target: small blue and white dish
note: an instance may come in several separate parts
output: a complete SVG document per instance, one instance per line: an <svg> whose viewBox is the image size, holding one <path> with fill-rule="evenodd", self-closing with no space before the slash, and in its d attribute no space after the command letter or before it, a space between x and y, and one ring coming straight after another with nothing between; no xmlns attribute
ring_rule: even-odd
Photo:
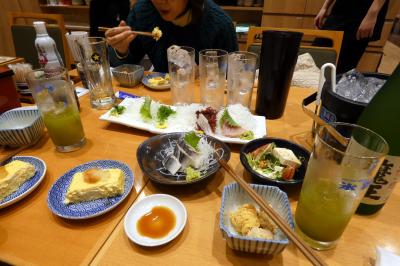
<svg viewBox="0 0 400 266"><path fill-rule="evenodd" d="M236 250L252 253L272 255L280 254L289 243L287 236L279 229L275 234L274 239L266 239L243 236L236 232L230 221L230 213L235 211L244 204L253 204L257 209L258 206L245 190L237 183L233 183L224 187L222 198L222 203L220 213L220 229L224 238L225 238L229 247ZM263 185L249 184L266 202L270 204L275 211L285 220L292 229L294 229L294 224L290 206L287 194L276 187Z"/></svg>
<svg viewBox="0 0 400 266"><path fill-rule="evenodd" d="M142 81L142 82L145 86L154 90L165 90L170 88L170 81L167 82L167 83L160 85L155 85L150 83L149 80L153 78L160 77L162 77L164 80L168 74L169 75L168 73L154 72L150 74L148 74L143 76Z"/></svg>
<svg viewBox="0 0 400 266"><path fill-rule="evenodd" d="M38 107L22 107L13 109L6 112L0 115L0 145L18 146L22 146L34 144L44 133L44 123L42 118L37 108Z"/></svg>
<svg viewBox="0 0 400 266"><path fill-rule="evenodd" d="M48 207L54 214L63 218L72 219L84 219L96 217L110 211L120 204L129 194L133 186L134 180L133 174L129 166L124 163L113 160L95 160L78 166L70 170L60 177L52 186L48 194ZM98 168L102 169L113 168L118 168L122 170L125 176L125 180L124 193L119 196L94 200L72 204L64 204L64 200L66 195L67 190L72 180L73 175L78 172L81 172L92 168Z"/></svg>
<svg viewBox="0 0 400 266"><path fill-rule="evenodd" d="M34 176L22 184L18 189L18 190L8 196L0 201L0 209L10 205L17 202L25 197L29 194L41 183L44 178L46 171L46 165L44 161L36 157L30 156L15 156L4 162L6 164L14 160L18 160L30 163L34 166L36 171Z"/></svg>
<svg viewBox="0 0 400 266"><path fill-rule="evenodd" d="M112 74L115 79L119 82L120 86L127 87L133 87L140 83L144 73L144 69L143 66L130 64L124 64L117 67L111 69Z"/></svg>

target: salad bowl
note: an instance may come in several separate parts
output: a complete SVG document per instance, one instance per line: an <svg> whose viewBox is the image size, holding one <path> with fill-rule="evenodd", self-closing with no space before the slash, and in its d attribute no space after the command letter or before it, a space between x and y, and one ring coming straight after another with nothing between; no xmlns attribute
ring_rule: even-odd
<svg viewBox="0 0 400 266"><path fill-rule="evenodd" d="M303 147L288 140L277 138L267 137L253 140L243 146L240 152L240 160L247 172L251 175L253 179L261 183L278 186L290 186L297 185L302 183L305 175L308 162L310 155L309 151ZM276 147L290 149L302 164L295 170L293 177L289 179L269 177L255 170L250 164L246 155L249 153L254 151L258 148L270 143L274 143Z"/></svg>

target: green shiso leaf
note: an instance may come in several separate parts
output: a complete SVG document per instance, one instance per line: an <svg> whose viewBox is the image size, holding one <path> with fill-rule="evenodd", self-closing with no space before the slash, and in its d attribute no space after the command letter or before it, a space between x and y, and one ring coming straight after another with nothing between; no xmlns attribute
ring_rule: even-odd
<svg viewBox="0 0 400 266"><path fill-rule="evenodd" d="M185 134L184 139L185 143L197 151L198 149L198 144L201 138L201 137L196 134L196 133L192 131Z"/></svg>
<svg viewBox="0 0 400 266"><path fill-rule="evenodd" d="M235 121L233 119L230 115L227 108L225 108L223 113L220 119L220 126L221 126L226 122L229 126L234 127L240 127L240 125Z"/></svg>
<svg viewBox="0 0 400 266"><path fill-rule="evenodd" d="M111 115L116 116L123 114L123 113L126 109L126 107L125 106L121 106L115 105L117 106L114 106L110 113Z"/></svg>
<svg viewBox="0 0 400 266"><path fill-rule="evenodd" d="M150 110L151 102L152 102L151 98L146 96L145 99L145 100L140 110L140 112L141 116L144 121L148 121L152 119L151 113Z"/></svg>
<svg viewBox="0 0 400 266"><path fill-rule="evenodd" d="M176 113L176 111L172 110L169 106L161 105L157 112L157 118L158 122L162 124L163 123L167 120L169 116Z"/></svg>

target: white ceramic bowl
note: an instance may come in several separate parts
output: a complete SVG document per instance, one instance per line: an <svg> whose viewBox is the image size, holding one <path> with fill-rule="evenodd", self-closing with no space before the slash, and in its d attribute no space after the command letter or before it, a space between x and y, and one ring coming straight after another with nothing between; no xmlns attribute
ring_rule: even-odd
<svg viewBox="0 0 400 266"><path fill-rule="evenodd" d="M274 240L242 236L237 233L231 224L229 215L232 211L236 211L241 205L248 203L253 204L257 208L258 206L250 196L235 182L224 187L222 198L222 204L220 212L220 228L224 238L225 238L229 247L233 249L253 253L273 255L278 254L289 244L289 241L285 234L279 229ZM251 187L256 190L259 195L267 202L271 205L274 210L279 213L292 229L294 228L293 218L291 212L290 205L286 193L282 191L278 188L273 186L257 185L251 184Z"/></svg>
<svg viewBox="0 0 400 266"><path fill-rule="evenodd" d="M133 205L130 208L125 216L124 225L125 232L130 240L139 245L149 247L162 245L167 243L171 241L179 235L182 231L185 226L187 218L187 214L186 209L182 202L178 199L172 196L165 194L155 194L146 197ZM137 230L136 225L139 219L145 214L149 212L152 208L158 206L163 206L169 208L175 214L176 220L175 226L164 238L155 239L140 235Z"/></svg>
<svg viewBox="0 0 400 266"><path fill-rule="evenodd" d="M43 135L44 129L44 123L37 108L35 107L20 107L8 111L4 113L0 116L0 145L19 146L29 145L34 143Z"/></svg>

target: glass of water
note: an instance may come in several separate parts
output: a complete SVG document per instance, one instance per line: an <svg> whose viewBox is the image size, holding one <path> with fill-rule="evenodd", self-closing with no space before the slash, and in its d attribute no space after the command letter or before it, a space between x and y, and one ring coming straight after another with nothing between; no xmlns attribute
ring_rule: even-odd
<svg viewBox="0 0 400 266"><path fill-rule="evenodd" d="M195 49L190 47L173 45L167 49L168 66L170 78L171 87L172 99L174 105L180 105L189 104L193 103L194 99L194 92L195 62Z"/></svg>
<svg viewBox="0 0 400 266"><path fill-rule="evenodd" d="M229 54L228 59L228 104L240 104L246 107L250 108L251 101L256 68L258 56L253 53L240 51L238 52L233 52Z"/></svg>
<svg viewBox="0 0 400 266"><path fill-rule="evenodd" d="M90 100L92 108L101 109L109 109L114 106L115 97L112 85L112 81L108 56L108 51L105 39L98 37L87 37L85 38L81 38L76 41L78 45L82 64L87 83L90 93Z"/></svg>
<svg viewBox="0 0 400 266"><path fill-rule="evenodd" d="M201 100L202 104L213 107L218 109L224 105L224 92L226 79L227 63L227 58L228 54L226 51L217 49L208 49L200 51L199 56L199 67L200 89Z"/></svg>

